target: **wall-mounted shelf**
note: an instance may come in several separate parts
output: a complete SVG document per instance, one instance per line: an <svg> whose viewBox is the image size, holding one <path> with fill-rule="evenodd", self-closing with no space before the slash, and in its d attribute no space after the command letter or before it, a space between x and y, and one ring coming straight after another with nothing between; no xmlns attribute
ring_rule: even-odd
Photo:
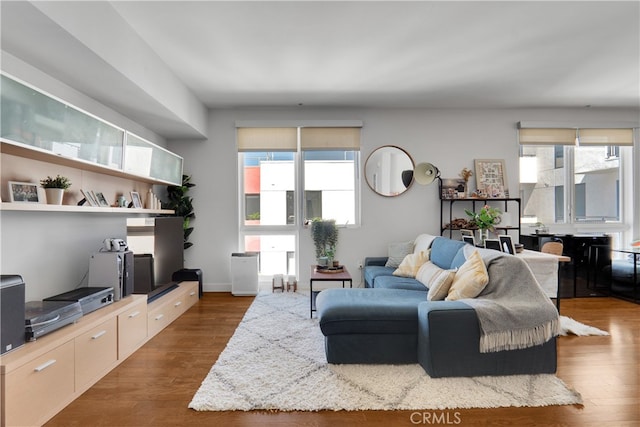
<svg viewBox="0 0 640 427"><path fill-rule="evenodd" d="M37 203L9 203L5 202L0 204L0 211L25 211L48 212L66 212L89 213L98 213L121 214L129 215L132 214L163 214L170 215L174 214L174 210L158 209L127 208L107 207L99 207L68 205L53 205Z"/></svg>
<svg viewBox="0 0 640 427"><path fill-rule="evenodd" d="M8 140L0 139L0 150L2 154L12 155L59 165L96 173L152 184L167 185L176 185L169 182L155 179L135 174L127 173L121 170L108 167L79 159L62 156L39 148L21 145Z"/></svg>
<svg viewBox="0 0 640 427"><path fill-rule="evenodd" d="M444 221L444 215L443 211L447 201L449 205L449 212L448 216L450 225L453 219L453 206L455 202L471 203L473 212L476 212L476 202L484 205L491 202L504 202L504 208L503 212L508 212L509 203L512 202L517 204L517 226L502 226L498 225L493 228L505 231L505 233L511 230L518 230L518 239L521 233L520 217L521 207L521 199L517 198L460 198L458 199L440 199L441 205L440 215L441 231L441 236L445 231L449 231L449 238L452 238L454 229L455 231L460 229L447 227Z"/></svg>

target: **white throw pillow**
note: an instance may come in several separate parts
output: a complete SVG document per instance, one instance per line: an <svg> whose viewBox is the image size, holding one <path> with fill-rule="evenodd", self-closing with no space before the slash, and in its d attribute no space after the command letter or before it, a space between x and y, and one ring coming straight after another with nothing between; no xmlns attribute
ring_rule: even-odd
<svg viewBox="0 0 640 427"><path fill-rule="evenodd" d="M444 300L448 293L456 272L455 270L445 270L430 261L427 261L421 266L416 275L416 279L425 285L429 290L427 297L428 300Z"/></svg>
<svg viewBox="0 0 640 427"><path fill-rule="evenodd" d="M474 298L479 295L489 282L489 276L485 264L477 250L473 250L465 262L457 271L448 294L446 300L450 301L468 298Z"/></svg>
<svg viewBox="0 0 640 427"><path fill-rule="evenodd" d="M423 264L429 260L428 251L423 251L418 253L412 253L407 255L399 266L392 274L396 276L415 278L418 271Z"/></svg>
<svg viewBox="0 0 640 427"><path fill-rule="evenodd" d="M407 255L413 252L413 244L412 240L407 242L403 242L393 243L388 246L388 259L385 265L386 267L390 267L397 268L402 262Z"/></svg>
<svg viewBox="0 0 640 427"><path fill-rule="evenodd" d="M421 234L414 240L414 253L430 249L431 244L436 237L436 236L428 234Z"/></svg>

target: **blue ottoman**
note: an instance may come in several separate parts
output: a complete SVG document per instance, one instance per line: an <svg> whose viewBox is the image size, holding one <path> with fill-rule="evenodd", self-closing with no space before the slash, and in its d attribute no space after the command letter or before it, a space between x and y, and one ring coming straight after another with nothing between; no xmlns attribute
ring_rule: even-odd
<svg viewBox="0 0 640 427"><path fill-rule="evenodd" d="M387 289L349 289L337 288L324 290L317 295L316 304L320 328L325 338L325 350L328 363L340 364L404 364L417 362L417 340L418 324L417 319L418 305L426 299L427 291Z"/></svg>

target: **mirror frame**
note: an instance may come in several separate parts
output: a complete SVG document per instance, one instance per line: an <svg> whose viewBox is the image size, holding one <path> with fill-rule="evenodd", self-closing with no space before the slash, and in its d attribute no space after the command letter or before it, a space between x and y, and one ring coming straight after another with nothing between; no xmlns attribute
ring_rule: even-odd
<svg viewBox="0 0 640 427"><path fill-rule="evenodd" d="M374 158L375 155L385 149L390 149L390 148L398 150L399 154L403 153L411 163L411 170L412 174L415 167L415 163L411 155L404 149L398 146L394 145L385 145L377 148L370 153L366 160L364 170L364 174L365 180L370 189L377 194L386 197L395 197L404 194L413 184L416 180L412 177L410 182L403 190L396 193L387 193L380 191L376 189L374 183L372 183L368 171L370 163L377 159ZM400 179L402 177L397 177Z"/></svg>

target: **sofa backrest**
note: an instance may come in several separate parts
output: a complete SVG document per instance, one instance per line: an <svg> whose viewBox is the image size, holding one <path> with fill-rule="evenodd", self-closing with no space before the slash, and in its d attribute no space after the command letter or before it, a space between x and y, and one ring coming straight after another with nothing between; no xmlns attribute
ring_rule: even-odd
<svg viewBox="0 0 640 427"><path fill-rule="evenodd" d="M460 261L460 256L456 257L459 251L462 253L462 249L466 243L461 241L453 240L439 236L434 239L431 246L430 260L439 267L445 269L449 269L459 267L459 265L453 265L455 259L458 258L456 264ZM464 262L464 255L462 255L462 262Z"/></svg>

